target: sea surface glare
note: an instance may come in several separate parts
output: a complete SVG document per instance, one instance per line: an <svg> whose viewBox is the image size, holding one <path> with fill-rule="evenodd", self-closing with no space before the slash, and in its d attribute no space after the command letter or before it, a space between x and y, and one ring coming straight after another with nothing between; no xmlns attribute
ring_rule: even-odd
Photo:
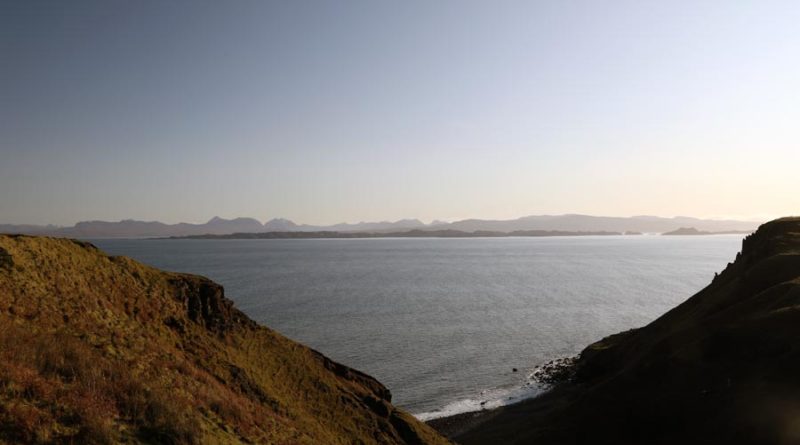
<svg viewBox="0 0 800 445"><path fill-rule="evenodd" d="M374 376L392 390L395 404L424 419L457 413L505 404L537 393L538 389L525 385L531 369L553 358L576 354L585 346L607 335L646 324L706 286L740 250L742 236L644 236L563 237L541 238L217 240L92 240L97 246L114 255L126 255L161 269L205 275L224 286L228 297L250 317L341 362Z"/></svg>

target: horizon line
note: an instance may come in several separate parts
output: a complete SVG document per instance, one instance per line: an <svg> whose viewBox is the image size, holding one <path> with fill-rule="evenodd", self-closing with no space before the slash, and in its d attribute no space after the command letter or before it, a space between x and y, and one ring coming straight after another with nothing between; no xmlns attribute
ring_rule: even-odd
<svg viewBox="0 0 800 445"><path fill-rule="evenodd" d="M188 224L195 225L202 225L207 224L216 219L227 221L231 221L239 219L252 219L263 225L276 220L285 220L300 226L321 226L352 225L378 223L396 223L402 221L417 221L425 225L431 225L436 222L447 224L468 220L489 221L512 221L524 218L539 217L582 216L600 218L621 218L625 219L638 218L655 218L666 219L689 218L711 221L733 221L761 223L790 215L776 216L772 215L746 216L731 215L717 216L697 216L681 215L667 216L640 214L626 216L612 215L597 215L585 213L543 213L539 214L529 214L508 218L485 218L477 217L455 218L433 218L426 221L420 218L409 217L390 219L361 220L357 222L342 221L334 223L315 223L299 222L293 219L279 216L263 220L256 217L245 216L223 217L216 215L199 222L182 221L170 222L159 220L129 218L115 219L88 219L80 220L71 224L35 223L10 223L0 222L0 225L49 227L64 228L73 227L80 223L90 223L94 222L113 223L131 222L158 223L168 225Z"/></svg>

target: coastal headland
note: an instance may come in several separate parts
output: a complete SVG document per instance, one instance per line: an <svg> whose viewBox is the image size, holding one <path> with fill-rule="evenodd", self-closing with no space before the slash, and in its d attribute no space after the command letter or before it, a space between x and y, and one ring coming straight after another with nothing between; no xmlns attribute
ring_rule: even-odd
<svg viewBox="0 0 800 445"><path fill-rule="evenodd" d="M513 444L676 444L781 444L798 443L800 436L796 414L800 408L800 342L800 218L784 218L764 224L753 234L744 239L741 252L706 288L646 326L612 335L586 347L576 361L573 376L542 396L495 410L465 414L429 423L463 445L496 443Z"/></svg>
<svg viewBox="0 0 800 445"><path fill-rule="evenodd" d="M234 307L221 286L201 276L163 272L125 257L109 256L87 242L41 237L0 235L0 443L75 443L92 444L133 443L195 444L199 443L350 444L445 444L449 442L422 422L391 404L391 392L374 378L336 362L257 323Z"/></svg>

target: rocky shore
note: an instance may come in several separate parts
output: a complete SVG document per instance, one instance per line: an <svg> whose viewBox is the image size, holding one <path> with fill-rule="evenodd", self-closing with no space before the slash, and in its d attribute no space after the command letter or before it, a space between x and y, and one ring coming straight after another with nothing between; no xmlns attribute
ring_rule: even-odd
<svg viewBox="0 0 800 445"><path fill-rule="evenodd" d="M575 368L578 358L577 356L557 358L535 368L529 377L532 382L545 385L553 385L571 380L575 374Z"/></svg>
<svg viewBox="0 0 800 445"><path fill-rule="evenodd" d="M430 420L426 423L448 438L454 438L488 421L517 404L513 404L492 409L484 409ZM543 388L545 391L561 383L568 382L574 377L578 356L557 358L535 367L528 377L527 385L533 385ZM522 400L519 404L525 403L530 400Z"/></svg>

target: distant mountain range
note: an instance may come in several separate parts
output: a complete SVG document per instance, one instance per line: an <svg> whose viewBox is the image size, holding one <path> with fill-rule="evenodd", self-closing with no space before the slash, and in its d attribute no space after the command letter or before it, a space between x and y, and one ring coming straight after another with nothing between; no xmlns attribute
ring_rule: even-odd
<svg viewBox="0 0 800 445"><path fill-rule="evenodd" d="M254 218L226 219L215 217L203 224L184 223L170 224L154 221L125 220L116 222L96 221L80 222L70 227L23 225L0 225L0 233L17 233L78 238L122 238L175 237L205 235L224 235L237 233L292 232L394 233L411 230L427 230L436 231L449 230L465 232L487 231L498 232L534 231L660 233L674 231L683 227L692 227L700 231L715 232L745 232L755 230L760 223L751 221L701 219L688 217L665 218L653 216L608 217L569 214L557 215L528 216L510 220L491 220L469 219L449 223L438 221L426 224L417 219L404 219L396 221L345 223L324 226L318 225L299 224L287 219L278 218L270 220L263 224Z"/></svg>
<svg viewBox="0 0 800 445"><path fill-rule="evenodd" d="M275 231L287 232L298 231L306 232L329 231L342 232L399 230L423 228L429 226L417 219L404 219L393 222L386 221L380 222L343 223L325 226L316 225L298 224L290 220L281 218L277 218L266 222L260 231L266 231L270 232ZM244 230L243 233L249 233Z"/></svg>
<svg viewBox="0 0 800 445"><path fill-rule="evenodd" d="M468 232L447 229L443 230L432 230L412 229L395 232L368 232L306 231L276 231L256 233L237 233L222 235L194 235L179 237L171 237L175 239L287 239L334 238L341 239L364 238L470 238L481 237L485 238L494 237L542 237L565 236L603 236L624 235L619 232L593 232L545 231L541 230L529 231L498 232L492 231L480 231Z"/></svg>
<svg viewBox="0 0 800 445"><path fill-rule="evenodd" d="M672 231L684 227L693 227L699 230L715 232L730 231L754 231L760 223L749 221L701 219L689 217L680 217L668 218L653 216L613 217L593 216L574 214L558 215L527 216L512 220L489 220L469 219L435 227L467 231L483 230L506 232L524 230L600 231L623 232L660 233Z"/></svg>
<svg viewBox="0 0 800 445"><path fill-rule="evenodd" d="M391 222L375 222L343 223L325 226L298 224L290 220L279 218L270 220L263 224L254 218L244 218L226 219L215 217L202 224L187 223L168 224L156 221L123 220L118 222L96 221L80 222L71 227L24 225L0 225L0 233L14 233L79 238L133 238L212 235L223 235L235 233L293 232L313 232L322 231L351 232L408 230L429 227L417 219L407 219Z"/></svg>

